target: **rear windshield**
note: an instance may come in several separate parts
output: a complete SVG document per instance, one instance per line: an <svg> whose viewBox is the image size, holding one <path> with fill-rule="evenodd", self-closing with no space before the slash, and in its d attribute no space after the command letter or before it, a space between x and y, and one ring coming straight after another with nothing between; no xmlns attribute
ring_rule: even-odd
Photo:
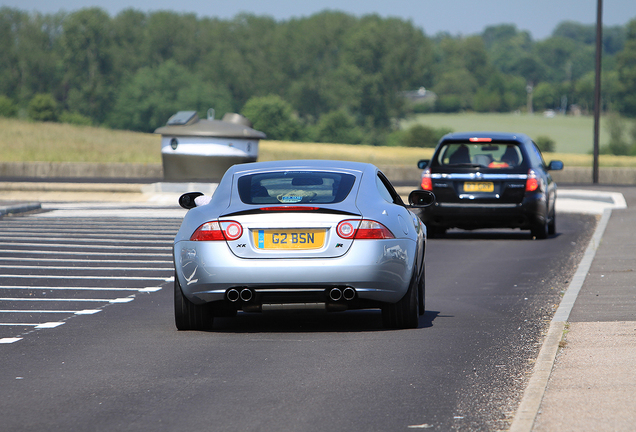
<svg viewBox="0 0 636 432"><path fill-rule="evenodd" d="M444 166L470 165L479 166L490 168L513 168L521 165L523 161L523 157L518 145L511 143L450 143L442 146L438 152L436 160L439 165Z"/></svg>
<svg viewBox="0 0 636 432"><path fill-rule="evenodd" d="M238 181L239 194L242 201L247 204L293 204L316 203L337 203L343 201L350 192L355 181L355 175L341 173L310 171L282 171L255 174L242 176Z"/></svg>

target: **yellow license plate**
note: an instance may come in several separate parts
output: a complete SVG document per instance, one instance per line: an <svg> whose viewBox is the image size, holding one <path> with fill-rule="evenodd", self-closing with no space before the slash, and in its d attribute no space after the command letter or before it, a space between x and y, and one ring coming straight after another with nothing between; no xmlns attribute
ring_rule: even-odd
<svg viewBox="0 0 636 432"><path fill-rule="evenodd" d="M494 192L494 183L490 182L464 182L464 192Z"/></svg>
<svg viewBox="0 0 636 432"><path fill-rule="evenodd" d="M325 229L284 229L280 230L268 229L263 230L257 230L253 231L254 243L257 249L272 250L294 250L298 249L302 250L317 249L323 247L325 239Z"/></svg>

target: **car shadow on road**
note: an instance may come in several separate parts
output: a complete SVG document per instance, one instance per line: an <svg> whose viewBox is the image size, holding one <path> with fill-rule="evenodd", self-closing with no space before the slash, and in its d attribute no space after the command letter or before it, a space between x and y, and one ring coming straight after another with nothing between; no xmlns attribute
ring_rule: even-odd
<svg viewBox="0 0 636 432"><path fill-rule="evenodd" d="M481 229L479 230L450 230L440 237L438 236L429 238L429 240L533 240L534 238L529 231L513 230L495 230ZM548 236L547 240L561 236L557 232L556 234Z"/></svg>
<svg viewBox="0 0 636 432"><path fill-rule="evenodd" d="M240 333L301 333L324 332L352 333L359 332L393 331L382 326L381 312L377 310L358 310L334 313L320 313L294 312L263 314L240 313L234 318L215 318L213 332ZM433 322L438 315L439 311L427 311L424 315L420 316L418 329L412 330L422 330L433 326Z"/></svg>

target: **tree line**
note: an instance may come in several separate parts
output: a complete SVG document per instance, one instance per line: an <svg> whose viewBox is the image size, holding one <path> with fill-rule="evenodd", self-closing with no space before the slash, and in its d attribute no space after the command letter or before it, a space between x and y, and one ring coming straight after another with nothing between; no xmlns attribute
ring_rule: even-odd
<svg viewBox="0 0 636 432"><path fill-rule="evenodd" d="M88 8L69 13L38 14L5 7L0 9L0 116L26 116L40 120L99 125L120 129L152 132L178 110L196 110L204 116L208 108L214 108L218 117L227 112L242 112L272 139L350 143L422 145L423 140L434 143L444 130L396 131L396 120L415 112L506 112L518 110L545 110L566 111L576 105L582 112L593 110L595 26L563 21L548 38L535 42L529 33L510 25L490 26L479 35L457 36L442 33L431 37L408 21L371 15L359 17L329 10L304 18L277 21L268 17L241 14L228 21L166 11L146 13L129 8L113 17L100 8ZM625 26L605 27L603 42L603 109L636 117L636 19ZM409 101L404 92L424 88L437 97Z"/></svg>

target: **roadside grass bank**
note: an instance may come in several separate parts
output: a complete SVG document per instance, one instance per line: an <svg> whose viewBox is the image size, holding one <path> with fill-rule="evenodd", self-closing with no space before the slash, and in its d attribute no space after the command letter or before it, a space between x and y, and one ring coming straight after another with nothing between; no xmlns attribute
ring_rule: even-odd
<svg viewBox="0 0 636 432"><path fill-rule="evenodd" d="M0 117L0 162L66 162L144 164L161 164L160 141L159 135L55 123L38 123ZM259 144L259 160L263 161L293 159L326 159L368 162L383 166L393 165L398 166L414 167L419 159L431 158L433 149L427 148L397 147L291 142L264 140ZM567 167L591 167L593 159L589 154L559 152L544 154L546 161L557 159L563 161ZM636 167L636 157L624 156L600 155L599 162L600 167ZM557 141L557 149L561 149Z"/></svg>

